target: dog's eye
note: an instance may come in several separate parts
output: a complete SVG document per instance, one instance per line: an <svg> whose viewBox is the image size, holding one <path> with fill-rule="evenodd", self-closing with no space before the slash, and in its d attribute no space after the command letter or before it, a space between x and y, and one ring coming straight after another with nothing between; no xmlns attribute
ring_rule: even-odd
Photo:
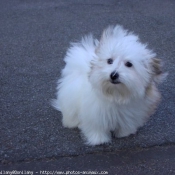
<svg viewBox="0 0 175 175"><path fill-rule="evenodd" d="M134 66L131 64L133 63L128 62L127 63L126 61L125 66L130 67Z"/></svg>
<svg viewBox="0 0 175 175"><path fill-rule="evenodd" d="M108 64L113 64L113 59L111 58L110 57L107 61Z"/></svg>

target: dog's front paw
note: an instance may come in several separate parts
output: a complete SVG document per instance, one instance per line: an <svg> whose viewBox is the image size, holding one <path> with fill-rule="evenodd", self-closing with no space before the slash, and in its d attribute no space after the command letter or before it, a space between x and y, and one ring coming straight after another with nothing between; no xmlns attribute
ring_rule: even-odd
<svg viewBox="0 0 175 175"><path fill-rule="evenodd" d="M92 146L104 144L111 142L111 138L110 135L106 134L98 133L94 133L89 136L87 136L87 142L85 142L89 145L93 145Z"/></svg>

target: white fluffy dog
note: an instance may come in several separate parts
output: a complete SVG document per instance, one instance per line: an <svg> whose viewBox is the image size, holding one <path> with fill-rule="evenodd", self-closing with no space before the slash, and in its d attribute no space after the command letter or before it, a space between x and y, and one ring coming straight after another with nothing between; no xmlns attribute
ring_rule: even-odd
<svg viewBox="0 0 175 175"><path fill-rule="evenodd" d="M139 39L137 36L118 25L114 27L110 26L102 33L102 37L99 41L95 39L90 34L77 43L73 43L67 52L65 59L66 65L62 72L62 78L58 81L57 94L57 99L53 102L54 107L62 112L63 118L62 122L65 127L72 128L77 127L81 130L89 145L96 145L106 143L111 141L111 132L112 130L116 137L125 137L135 133L139 127L143 126L145 122L154 111L160 99L160 95L155 85L165 77L161 70L161 61L156 58L156 54L149 50L145 44L140 43Z"/></svg>

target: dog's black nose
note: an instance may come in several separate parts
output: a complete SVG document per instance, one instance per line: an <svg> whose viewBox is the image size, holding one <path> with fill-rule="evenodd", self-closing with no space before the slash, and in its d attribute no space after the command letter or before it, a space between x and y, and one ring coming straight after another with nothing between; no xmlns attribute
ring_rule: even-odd
<svg viewBox="0 0 175 175"><path fill-rule="evenodd" d="M115 81L116 80L118 79L119 75L117 72L112 72L110 76L111 80Z"/></svg>

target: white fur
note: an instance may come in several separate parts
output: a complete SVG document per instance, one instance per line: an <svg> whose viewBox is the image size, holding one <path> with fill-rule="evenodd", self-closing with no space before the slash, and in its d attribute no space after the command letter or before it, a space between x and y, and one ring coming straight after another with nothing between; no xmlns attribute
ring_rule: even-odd
<svg viewBox="0 0 175 175"><path fill-rule="evenodd" d="M57 98L52 105L63 113L63 126L70 128L79 127L85 137L88 144L95 145L112 141L110 131L114 131L116 137L124 137L136 133L137 129L143 125L155 109L156 105L160 98L160 95L156 87L156 83L163 74L157 73L159 68L159 63L153 60L156 55L143 44L141 44L137 36L125 30L120 26L118 25L114 27L108 27L103 33L100 41L96 40L90 35L83 38L79 43L74 43L68 50L65 59L66 65L62 72L62 78L58 80L57 94ZM110 80L110 74L114 71L118 72L120 84L112 84ZM113 64L108 64L106 60L110 58L114 59ZM128 61L134 65L131 67L126 67L125 64Z"/></svg>

